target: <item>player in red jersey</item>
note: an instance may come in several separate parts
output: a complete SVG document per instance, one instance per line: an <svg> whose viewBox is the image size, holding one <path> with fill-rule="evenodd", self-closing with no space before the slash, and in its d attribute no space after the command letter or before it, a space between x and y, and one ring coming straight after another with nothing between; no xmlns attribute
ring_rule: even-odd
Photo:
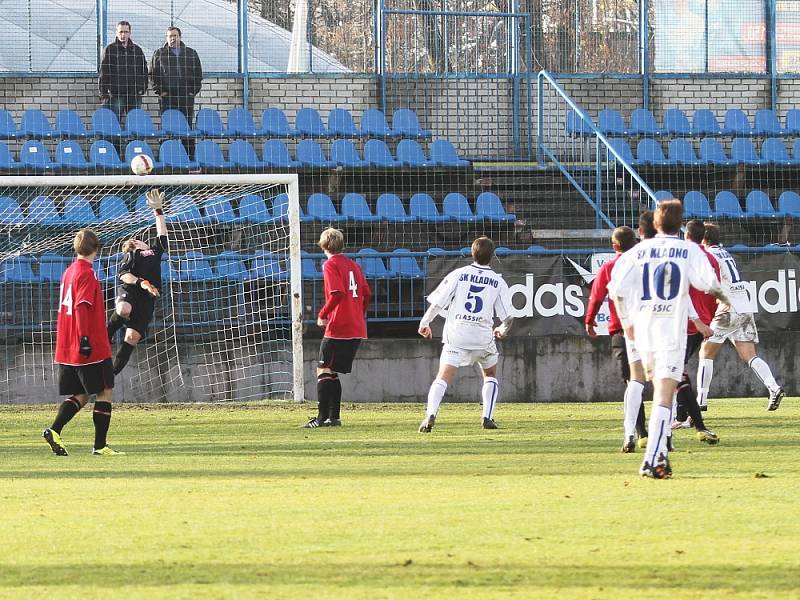
<svg viewBox="0 0 800 600"><path fill-rule="evenodd" d="M342 389L338 374L351 372L352 364L361 341L367 338L366 323L366 313L372 293L359 265L342 254L344 247L344 238L342 232L333 228L327 228L321 233L319 245L328 258L323 267L325 303L318 315L317 324L325 329L320 348L317 372L318 415L310 419L303 427L341 426L340 411Z"/></svg>
<svg viewBox="0 0 800 600"><path fill-rule="evenodd" d="M70 397L61 404L52 426L44 430L43 436L55 454L61 456L69 455L60 437L62 429L90 399L94 399L93 421L95 428L95 441L92 453L96 455L123 454L108 447L106 440L111 418L111 404L114 381L110 344L106 330L104 296L91 264L101 246L97 235L89 229L81 229L75 237L73 243L77 258L64 273L61 280L56 335L56 347L54 360L59 366L59 393Z"/></svg>

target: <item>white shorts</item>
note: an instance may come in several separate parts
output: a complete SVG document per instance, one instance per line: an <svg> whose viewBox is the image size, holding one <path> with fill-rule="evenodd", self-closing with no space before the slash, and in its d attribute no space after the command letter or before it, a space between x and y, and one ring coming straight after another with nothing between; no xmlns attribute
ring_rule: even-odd
<svg viewBox="0 0 800 600"><path fill-rule="evenodd" d="M685 346L677 350L658 350L650 352L645 352L643 358L643 364L647 379L651 381L658 379L672 379L681 382L684 370Z"/></svg>
<svg viewBox="0 0 800 600"><path fill-rule="evenodd" d="M751 313L739 313L732 311L720 313L715 316L710 324L713 334L707 341L718 344L722 344L728 339L731 343L740 342L752 342L757 344L759 340L753 314Z"/></svg>
<svg viewBox="0 0 800 600"><path fill-rule="evenodd" d="M641 356L635 346L635 342L630 340L625 336L626 351L628 359L628 363L632 364L636 362L641 361Z"/></svg>
<svg viewBox="0 0 800 600"><path fill-rule="evenodd" d="M493 340L489 347L480 350L472 349L464 349L453 346L449 344L444 344L440 359L440 365L445 365L457 367L469 366L476 363L484 370L492 367L496 365L499 357L495 342Z"/></svg>

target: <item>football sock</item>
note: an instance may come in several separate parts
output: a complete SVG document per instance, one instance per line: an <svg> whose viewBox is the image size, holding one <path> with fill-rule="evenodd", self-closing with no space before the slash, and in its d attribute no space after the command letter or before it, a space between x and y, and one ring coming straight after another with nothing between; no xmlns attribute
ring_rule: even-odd
<svg viewBox="0 0 800 600"><path fill-rule="evenodd" d="M676 421L685 421L688 415L692 420L692 424L698 432L705 429L703 418L688 376L689 375L684 373L684 377L678 386L677 397L678 412L676 414Z"/></svg>
<svg viewBox="0 0 800 600"><path fill-rule="evenodd" d="M641 402L636 422L636 427L637 433L639 438L646 438L648 434L648 430L647 429L645 411L643 402Z"/></svg>
<svg viewBox="0 0 800 600"><path fill-rule="evenodd" d="M691 384L687 373L684 372L682 379L678 386L676 401L676 405L673 408L674 417L675 421L682 422L688 418L688 414L685 407L685 403L683 401L683 393L684 387L688 385L688 386L691 391Z"/></svg>
<svg viewBox="0 0 800 600"><path fill-rule="evenodd" d="M127 342L123 341L117 353L113 366L114 374L116 375L120 373L127 364L131 356L134 349L134 345L132 345Z"/></svg>
<svg viewBox="0 0 800 600"><path fill-rule="evenodd" d="M652 465L656 464L660 455L667 456L667 437L670 431L670 426L671 412L670 408L663 406L654 402L651 412L649 427L648 443L645 454L645 461Z"/></svg>
<svg viewBox="0 0 800 600"><path fill-rule="evenodd" d="M492 419L493 417L493 413L499 394L499 384L496 378L492 377L485 377L482 389L482 394L483 418Z"/></svg>
<svg viewBox="0 0 800 600"><path fill-rule="evenodd" d="M749 366L756 374L762 382L768 389L771 392L779 387L774 377L768 364L764 360L757 356L750 361Z"/></svg>
<svg viewBox="0 0 800 600"><path fill-rule="evenodd" d="M706 405L711 381L713 377L714 363L713 359L704 359L700 358L698 364L697 385L698 383L697 398L697 404L702 407Z"/></svg>
<svg viewBox="0 0 800 600"><path fill-rule="evenodd" d="M432 415L436 416L440 405L445 395L448 385L443 379L435 379L432 383L428 392L427 407L427 415Z"/></svg>
<svg viewBox="0 0 800 600"><path fill-rule="evenodd" d="M108 322L107 327L109 337L109 341L111 341L118 330L122 328L127 320L122 317L114 310L111 317Z"/></svg>
<svg viewBox="0 0 800 600"><path fill-rule="evenodd" d="M94 448L98 450L107 445L107 433L110 425L112 406L110 402L100 401L94 402L93 417L93 421L95 429L95 437Z"/></svg>
<svg viewBox="0 0 800 600"><path fill-rule="evenodd" d="M318 403L318 413L317 420L321 423L328 418L336 393L336 385L333 374L329 373L321 373L318 377L317 387Z"/></svg>
<svg viewBox="0 0 800 600"><path fill-rule="evenodd" d="M63 401L58 410L56 418L50 428L55 431L60 435L63 428L80 410L81 406L74 396Z"/></svg>
<svg viewBox="0 0 800 600"><path fill-rule="evenodd" d="M637 421L639 417L642 406L642 398L644 387L644 383L634 380L630 380L627 385L625 390L623 402L624 406L624 432L625 440L634 435L637 428ZM646 437L640 433L640 437ZM642 421L644 421L643 413L642 415Z"/></svg>
<svg viewBox="0 0 800 600"><path fill-rule="evenodd" d="M342 390L341 382L336 373L333 373L333 383L332 387L333 393L329 410L330 419L340 419L340 413Z"/></svg>

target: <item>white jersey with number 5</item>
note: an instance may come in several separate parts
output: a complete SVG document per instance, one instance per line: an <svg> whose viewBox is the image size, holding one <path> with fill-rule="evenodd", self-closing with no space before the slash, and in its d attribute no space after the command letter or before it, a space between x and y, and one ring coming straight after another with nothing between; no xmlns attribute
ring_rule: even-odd
<svg viewBox="0 0 800 600"><path fill-rule="evenodd" d="M493 271L491 267L474 263L450 272L428 297L428 303L448 309L443 335L443 343L463 349L485 349L493 340L494 315L503 321L510 316L511 302L508 286L501 275Z"/></svg>
<svg viewBox="0 0 800 600"><path fill-rule="evenodd" d="M753 312L751 301L747 288L747 284L742 279L739 273L735 260L727 250L719 246L711 246L706 249L718 260L720 268L720 276L722 288L729 300L731 308L736 312L742 314ZM718 305L717 313L722 312L722 305Z"/></svg>
<svg viewBox="0 0 800 600"><path fill-rule="evenodd" d="M615 265L609 287L610 296L623 300L629 319L633 322L636 348L641 352L651 352L657 350L679 350L686 345L687 323L691 301L688 291L690 285L702 291L719 290L720 286L715 273L707 258L697 244L671 236L659 235L654 238L642 241L622 256Z"/></svg>

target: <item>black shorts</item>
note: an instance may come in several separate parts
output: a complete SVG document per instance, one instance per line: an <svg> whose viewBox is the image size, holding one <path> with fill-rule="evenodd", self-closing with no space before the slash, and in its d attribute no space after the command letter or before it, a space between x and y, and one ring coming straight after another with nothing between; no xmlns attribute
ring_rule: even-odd
<svg viewBox="0 0 800 600"><path fill-rule="evenodd" d="M125 286L119 286L116 301L118 303L123 301L131 304L132 309L129 317L125 324L126 327L133 329L139 333L143 339L153 318L155 307L155 298L145 291L139 288L128 288Z"/></svg>
<svg viewBox="0 0 800 600"><path fill-rule="evenodd" d="M611 347L614 358L618 362L619 371L623 381L628 382L630 379L630 367L627 352L625 338L624 334L620 333L611 336Z"/></svg>
<svg viewBox="0 0 800 600"><path fill-rule="evenodd" d="M362 339L339 339L323 337L320 347L318 365L319 368L328 368L337 373L350 373L352 369L352 365Z"/></svg>
<svg viewBox="0 0 800 600"><path fill-rule="evenodd" d="M687 335L687 340L685 357L684 364L685 366L694 354L698 352L704 340L703 334L699 333L691 334Z"/></svg>
<svg viewBox="0 0 800 600"><path fill-rule="evenodd" d="M98 394L105 389L114 389L114 376L112 359L108 358L101 362L81 366L59 365L59 394L66 396L85 394Z"/></svg>

